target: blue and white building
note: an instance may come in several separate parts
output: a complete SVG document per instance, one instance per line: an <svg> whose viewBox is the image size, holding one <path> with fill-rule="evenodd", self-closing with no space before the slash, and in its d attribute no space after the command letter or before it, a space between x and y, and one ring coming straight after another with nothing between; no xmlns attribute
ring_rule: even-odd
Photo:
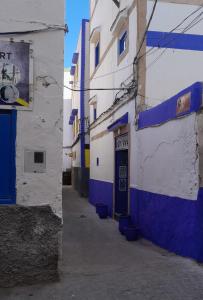
<svg viewBox="0 0 203 300"><path fill-rule="evenodd" d="M128 91L90 91L90 147L91 151L90 160L90 202L94 205L99 202L107 203L109 210L109 216L116 217L121 214L130 214L134 223L139 227L142 236L167 249L180 255L191 257L199 261L203 261L203 227L201 214L203 197L202 185L202 144L202 93L203 35L201 18L203 11L199 1L158 1L153 18L146 36L146 40L136 62L136 68L132 67L143 36L154 5L154 1L114 1L101 0L91 1L90 50L90 88L112 88L127 87ZM136 90L136 99L131 92L131 86ZM106 18L102 18L104 9Z"/></svg>
<svg viewBox="0 0 203 300"><path fill-rule="evenodd" d="M71 86L73 90L72 97L72 111L69 117L69 124L72 125L72 132L73 136L72 147L72 183L74 188L79 192L81 196L87 196L89 187L88 183L89 177L89 108L88 102L89 98L89 92L84 90L89 87L89 20L83 19L82 21L81 28L75 53L73 53L72 64L70 72L73 78Z"/></svg>

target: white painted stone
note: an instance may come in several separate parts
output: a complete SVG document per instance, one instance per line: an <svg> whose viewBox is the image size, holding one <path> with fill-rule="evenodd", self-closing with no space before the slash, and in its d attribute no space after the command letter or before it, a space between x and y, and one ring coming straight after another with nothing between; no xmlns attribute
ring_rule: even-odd
<svg viewBox="0 0 203 300"><path fill-rule="evenodd" d="M13 38L19 40L32 41L33 54L34 60L34 103L32 111L18 111L17 122L16 161L16 174L17 204L27 206L49 204L57 215L62 216L62 184L61 180L62 170L62 136L63 89L64 63L63 58L64 36L64 30L54 31L23 35L14 35ZM27 0L13 1L1 0L0 21L1 32L30 30L44 28L48 25L52 24L64 26L64 0L53 1L47 0ZM24 149L42 150L46 152L46 173L40 174L24 173ZM47 87L43 86L39 76L47 76L52 84Z"/></svg>
<svg viewBox="0 0 203 300"><path fill-rule="evenodd" d="M133 163L136 167L132 169L131 178L131 186L145 191L192 200L196 200L199 187L199 161L197 143L197 122L196 113L184 118L168 122L161 126L141 130L135 133L133 142L136 150L131 154L134 156Z"/></svg>

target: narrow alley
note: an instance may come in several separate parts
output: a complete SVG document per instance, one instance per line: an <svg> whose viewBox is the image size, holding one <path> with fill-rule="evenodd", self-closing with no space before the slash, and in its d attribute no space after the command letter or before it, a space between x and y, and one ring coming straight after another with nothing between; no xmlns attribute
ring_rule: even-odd
<svg viewBox="0 0 203 300"><path fill-rule="evenodd" d="M180 257L167 252L143 240L136 242L128 242L119 233L117 227L117 222L111 219L104 220L100 220L95 213L95 208L90 205L86 199L78 197L77 193L67 186L63 191L64 226L63 241L63 260L61 268L61 275L60 282L52 284L0 289L0 300L25 300L29 299L40 300L66 300L70 299L93 300L109 300L113 299L138 300L158 299L171 300L187 299L192 300L198 299L203 299L203 267L190 259Z"/></svg>

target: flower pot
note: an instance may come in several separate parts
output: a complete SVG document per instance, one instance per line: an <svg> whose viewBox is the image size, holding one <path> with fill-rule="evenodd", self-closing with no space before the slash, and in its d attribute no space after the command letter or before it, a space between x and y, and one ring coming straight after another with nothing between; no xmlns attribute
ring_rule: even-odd
<svg viewBox="0 0 203 300"><path fill-rule="evenodd" d="M120 216L119 219L119 230L122 235L124 235L124 228L130 226L131 224L131 217L127 215L122 215L124 216Z"/></svg>
<svg viewBox="0 0 203 300"><path fill-rule="evenodd" d="M108 217L108 206L104 204L100 203L97 203L96 206L96 212L102 220L103 219L104 219Z"/></svg>
<svg viewBox="0 0 203 300"><path fill-rule="evenodd" d="M126 239L126 240L130 241L134 241L138 240L139 235L138 228L134 226L127 226L124 228L124 232Z"/></svg>

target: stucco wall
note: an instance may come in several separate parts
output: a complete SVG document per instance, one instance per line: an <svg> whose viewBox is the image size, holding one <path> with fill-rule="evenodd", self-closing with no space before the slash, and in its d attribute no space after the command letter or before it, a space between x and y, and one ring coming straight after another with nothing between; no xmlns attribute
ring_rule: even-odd
<svg viewBox="0 0 203 300"><path fill-rule="evenodd" d="M16 162L16 169L17 179L16 183L17 193L17 204L26 205L24 206L49 204L57 215L62 216L61 204L62 200L61 185L62 163L62 122L63 100L63 53L64 33L62 29L57 31L47 32L23 35L14 35L13 38L19 40L31 41L32 43L34 62L34 102L32 111L18 111L17 118ZM47 0L26 0L14 1L1 0L0 21L1 32L29 30L43 28L45 27L44 23L48 25L53 24L64 26L64 1L60 0L56 2ZM27 173L24 172L24 149L42 150L46 152L46 173L41 174ZM47 87L42 85L43 81L38 78L41 76L48 76L47 79L52 83Z"/></svg>
<svg viewBox="0 0 203 300"><path fill-rule="evenodd" d="M202 81L203 55L202 51L181 50L177 49L154 48L154 50L146 55L147 66L146 73L146 103L150 106L154 106L162 102L171 97L183 89L198 81ZM181 1L190 3L190 5L186 4L168 3L163 1L159 1L157 6L156 11L149 29L150 31L169 32L179 24L194 11L198 9L198 6L192 5L192 1ZM198 22L193 28L184 33L187 34L203 35L202 22ZM198 11L185 21L178 29L172 32L181 33L182 31L201 11ZM151 13L153 4L152 1L148 1L148 19ZM172 39L166 42L167 46L174 41ZM149 51L151 47L147 47L147 51ZM187 38L190 42L190 37Z"/></svg>
<svg viewBox="0 0 203 300"><path fill-rule="evenodd" d="M133 7L133 0L121 1L121 6L119 10L112 0L110 4L108 0L99 0L90 23L90 35L96 27L100 27L100 60L101 62L95 70L95 44L90 42L90 86L92 89L97 88L119 88L121 83L127 79L126 84L130 82L132 78L133 69L132 64L136 51L136 41L137 37L136 30L137 26L136 13L136 7ZM116 110L107 120L96 123L91 129L90 134L90 164L90 177L91 179L104 181L113 183L114 179L114 136L112 132L103 134L101 134L107 130L107 127L127 112L129 113L129 122L132 126L134 123L134 114L135 108L134 100ZM129 32L129 48L125 55L119 64L118 55L118 36L114 36L113 32L110 29L120 11L125 8L129 9L131 7L127 21ZM90 91L90 98L95 97L97 109L97 117L99 116L112 105L118 92L109 90L107 91ZM91 124L93 121L93 105L90 108L90 116ZM95 165L99 157L99 166ZM122 97L122 92L117 95ZM99 134L99 138L93 138ZM101 17L105 14L105 19Z"/></svg>
<svg viewBox="0 0 203 300"><path fill-rule="evenodd" d="M64 92L63 109L63 157L63 171L67 171L66 170L71 168L71 157L70 157L67 155L71 152L71 148L66 148L69 147L72 145L72 127L73 126L69 125L69 120L71 113L72 107L72 103L71 98L72 94L71 91L66 88L64 88ZM64 75L64 85L71 87L70 86L69 81L71 81L70 70L65 70Z"/></svg>
<svg viewBox="0 0 203 300"><path fill-rule="evenodd" d="M181 119L171 121L159 127L144 129L136 132L132 141L135 146L132 163L134 167L131 174L131 186L138 189L158 194L183 198L183 199L196 200L199 188L199 163L197 145L197 118L195 113L189 116Z"/></svg>

